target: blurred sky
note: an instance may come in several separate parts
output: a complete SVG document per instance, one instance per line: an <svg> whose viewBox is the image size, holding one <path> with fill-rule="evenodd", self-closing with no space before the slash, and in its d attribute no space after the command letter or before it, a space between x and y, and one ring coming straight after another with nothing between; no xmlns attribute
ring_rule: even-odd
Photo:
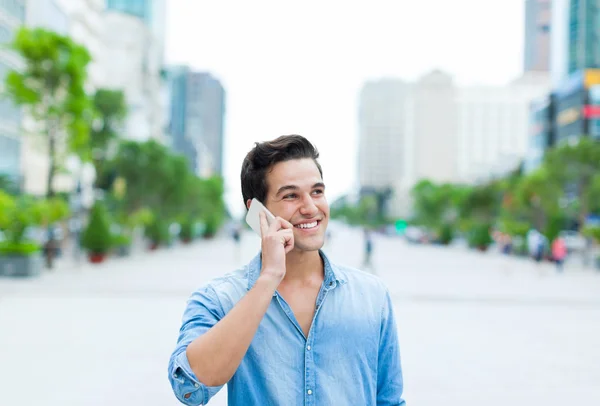
<svg viewBox="0 0 600 406"><path fill-rule="evenodd" d="M522 69L524 0L371 0L367 1L307 0L301 2L285 0L220 1L169 0L167 7L167 31L166 58L168 64L188 64L194 69L210 71L222 81L227 91L226 141L224 162L228 204L237 215L243 212L239 175L242 159L255 141L272 139L282 134L299 133L310 139L319 148L330 202L336 197L355 188L357 147L356 111L358 91L365 80L386 76L413 80L437 67L453 74L459 83L502 84L518 76Z"/></svg>

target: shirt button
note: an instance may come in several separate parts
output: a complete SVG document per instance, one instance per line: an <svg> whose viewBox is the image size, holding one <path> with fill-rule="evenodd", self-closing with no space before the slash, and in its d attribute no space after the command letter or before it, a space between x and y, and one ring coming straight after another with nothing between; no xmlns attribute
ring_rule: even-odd
<svg viewBox="0 0 600 406"><path fill-rule="evenodd" d="M307 347L308 352L309 351L311 350L311 346L309 344Z"/></svg>
<svg viewBox="0 0 600 406"><path fill-rule="evenodd" d="M308 389L310 390L307 391L308 395L312 395L312 390Z"/></svg>
<svg viewBox="0 0 600 406"><path fill-rule="evenodd" d="M194 386L197 388L199 388L200 384L199 386L199 383L195 383Z"/></svg>

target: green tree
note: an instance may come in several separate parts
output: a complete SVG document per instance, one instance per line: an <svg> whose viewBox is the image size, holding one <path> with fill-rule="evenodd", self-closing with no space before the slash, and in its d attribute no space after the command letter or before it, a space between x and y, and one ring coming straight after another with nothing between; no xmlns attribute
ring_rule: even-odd
<svg viewBox="0 0 600 406"><path fill-rule="evenodd" d="M224 221L226 214L224 198L224 186L222 178L216 176L205 179L199 179L200 195L199 203L200 208L201 218L205 225L205 236L210 237L216 233Z"/></svg>
<svg viewBox="0 0 600 406"><path fill-rule="evenodd" d="M93 96L93 105L95 113L95 121L91 133L90 144L92 159L96 172L96 187L104 186L105 189L111 185L106 180L105 165L106 161L111 158L109 155L110 144L118 138L120 129L127 115L127 108L124 93L120 90L98 89Z"/></svg>
<svg viewBox="0 0 600 406"><path fill-rule="evenodd" d="M125 141L120 144L118 151L111 165L113 170L125 181L127 191L123 199L124 209L129 215L143 208L148 208L155 212L161 213L161 217L174 211L174 207L165 207L174 202L182 201L182 192L185 188L187 182L185 178L189 171L183 160L174 158L168 148L152 140L142 143L131 141ZM164 208L168 213L162 213Z"/></svg>
<svg viewBox="0 0 600 406"><path fill-rule="evenodd" d="M15 104L23 106L36 122L40 134L45 137L49 158L49 168L47 180L47 197L51 198L55 195L54 178L62 164L67 152L72 151L84 156L88 151L90 103L85 91L86 69L90 59L88 51L82 46L77 44L67 37L41 28L32 29L24 27L17 31L11 47L22 59L24 66L19 72L11 70L6 77L6 93ZM48 242L46 261L48 267L52 269L55 242L52 237Z"/></svg>
<svg viewBox="0 0 600 406"><path fill-rule="evenodd" d="M532 226L544 233L548 232L547 238L555 237L554 224L559 223L561 214L560 201L563 192L558 182L550 176L549 172L544 166L537 170L520 178L510 191L506 192L504 197L501 218L502 223L511 228L516 228L514 235L521 235L524 228L528 229ZM510 232L509 228L502 231ZM526 227L519 224L529 225Z"/></svg>
<svg viewBox="0 0 600 406"><path fill-rule="evenodd" d="M86 48L74 42L68 37L40 28L30 29L23 26L16 34L11 47L23 59L24 67L19 71L10 71L6 77L6 94L15 104L25 107L36 121L40 134L46 138L50 164L47 181L47 196L52 197L55 193L53 181L55 175L62 164L61 158L65 158L64 152L71 151L84 154L87 149L89 137L90 103L85 91L86 70L91 58Z"/></svg>
<svg viewBox="0 0 600 406"><path fill-rule="evenodd" d="M88 250L91 254L102 255L107 253L111 247L112 243L110 228L110 221L108 212L103 202L97 201L91 209L90 220L82 236L82 246Z"/></svg>
<svg viewBox="0 0 600 406"><path fill-rule="evenodd" d="M15 183L10 176L4 174L0 174L0 191L4 191L8 193L13 195L18 193L18 187Z"/></svg>
<svg viewBox="0 0 600 406"><path fill-rule="evenodd" d="M580 226L584 225L587 217L591 212L592 206L597 205L597 200L592 200L597 197L596 190L597 180L600 173L600 143L588 137L583 137L574 145L566 144L548 151L544 160L544 166L548 172L548 176L559 185L566 194L573 201L575 214Z"/></svg>

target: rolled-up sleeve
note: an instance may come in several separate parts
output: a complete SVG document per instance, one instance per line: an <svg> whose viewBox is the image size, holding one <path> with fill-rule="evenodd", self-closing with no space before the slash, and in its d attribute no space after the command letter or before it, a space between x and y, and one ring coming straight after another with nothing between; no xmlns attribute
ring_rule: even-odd
<svg viewBox="0 0 600 406"><path fill-rule="evenodd" d="M403 393L403 379L401 365L400 349L396 324L391 297L387 289L381 317L380 342L378 360L377 403L378 406L405 406L405 402L402 397Z"/></svg>
<svg viewBox="0 0 600 406"><path fill-rule="evenodd" d="M187 346L198 337L205 333L223 317L223 311L213 287L207 286L195 292L189 299L184 313L181 327L176 347L170 358L168 370L170 382L175 395L180 402L188 406L205 405L223 386L210 387L203 384L197 379L190 366L186 353Z"/></svg>

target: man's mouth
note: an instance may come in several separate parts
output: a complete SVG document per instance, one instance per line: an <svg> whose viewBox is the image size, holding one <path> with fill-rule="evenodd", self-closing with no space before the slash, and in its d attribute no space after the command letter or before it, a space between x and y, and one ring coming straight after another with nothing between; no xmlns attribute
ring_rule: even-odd
<svg viewBox="0 0 600 406"><path fill-rule="evenodd" d="M295 228L306 229L310 229L314 228L318 226L320 221L318 220L313 220L315 221L301 223L294 225Z"/></svg>

